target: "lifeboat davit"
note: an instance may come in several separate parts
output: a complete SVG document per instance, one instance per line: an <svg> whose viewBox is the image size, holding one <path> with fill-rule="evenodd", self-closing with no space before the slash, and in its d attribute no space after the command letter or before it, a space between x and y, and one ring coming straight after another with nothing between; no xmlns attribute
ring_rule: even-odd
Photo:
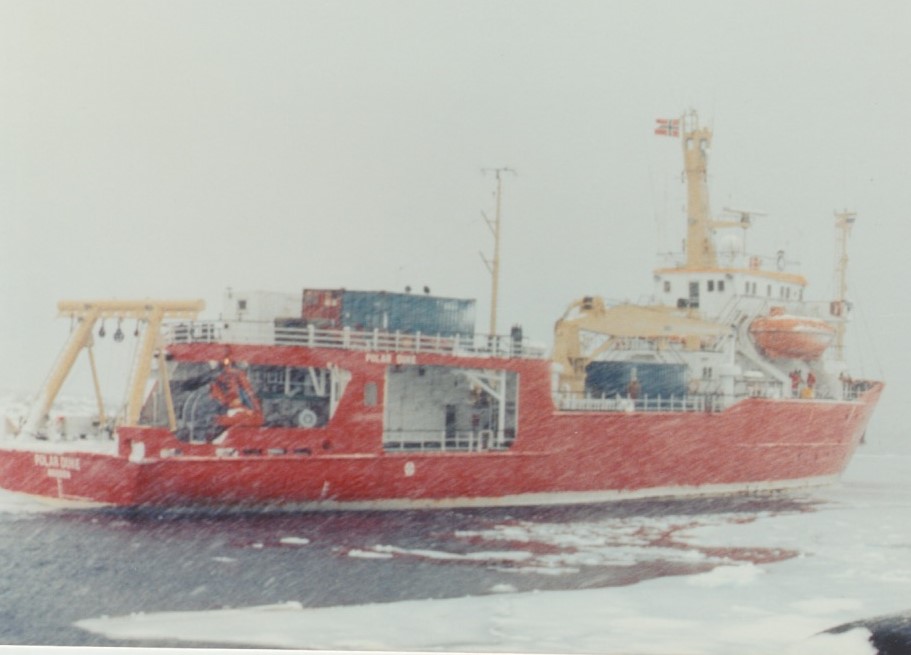
<svg viewBox="0 0 911 655"><path fill-rule="evenodd" d="M799 359L807 361L819 358L835 338L835 329L823 320L809 317L784 314L782 308L774 308L769 316L757 318L750 324L749 331L751 336L756 344L767 357L774 359Z"/></svg>

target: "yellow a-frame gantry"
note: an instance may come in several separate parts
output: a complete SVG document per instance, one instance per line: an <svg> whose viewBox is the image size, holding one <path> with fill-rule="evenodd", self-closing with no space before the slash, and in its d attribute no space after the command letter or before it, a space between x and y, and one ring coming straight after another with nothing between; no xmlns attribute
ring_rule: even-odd
<svg viewBox="0 0 911 655"><path fill-rule="evenodd" d="M144 399L145 386L151 370L152 359L156 348L160 346L161 327L165 319L183 319L194 320L205 307L203 300L147 300L129 301L113 300L91 301L65 301L58 302L58 310L61 316L69 317L76 321L77 325L53 369L44 388L39 396L22 431L34 434L42 429L46 423L51 408L82 348L87 350L99 411L99 419L102 424L106 421L99 383L92 350L94 328L98 320L111 319L133 319L146 322L146 327L134 365L127 408L121 425L135 425L138 420ZM170 398L166 367L161 360L159 368L161 372L167 401L170 425L174 428L173 408ZM163 349L158 355L163 359Z"/></svg>

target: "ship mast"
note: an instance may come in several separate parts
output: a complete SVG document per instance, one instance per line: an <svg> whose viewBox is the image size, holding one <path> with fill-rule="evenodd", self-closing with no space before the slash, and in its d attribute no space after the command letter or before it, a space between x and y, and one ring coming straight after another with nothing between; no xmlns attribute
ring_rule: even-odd
<svg viewBox="0 0 911 655"><path fill-rule="evenodd" d="M515 174L515 170L505 167L494 169L484 169L484 173L491 170L496 174L495 216L492 221L482 212L484 218L494 237L494 250L492 259L488 260L482 252L481 256L491 275L491 307L490 312L489 335L494 336L497 332L497 315L500 257L501 196L502 192L502 173L509 172Z"/></svg>
<svg viewBox="0 0 911 655"><path fill-rule="evenodd" d="M707 160L713 132L708 128L699 128L697 112L691 111L682 118L683 127L682 144L683 149L687 187L687 220L686 261L685 268L692 269L717 268L717 258L715 246L712 238L714 223L710 216L707 177Z"/></svg>
<svg viewBox="0 0 911 655"><path fill-rule="evenodd" d="M846 312L847 274L848 255L847 250L847 241L856 218L856 212L843 211L835 213L839 254L836 266L836 272L838 287L838 293L836 301L838 312L843 318ZM836 338L835 342L836 356L839 361L843 360L845 328L845 321L844 318L836 323Z"/></svg>

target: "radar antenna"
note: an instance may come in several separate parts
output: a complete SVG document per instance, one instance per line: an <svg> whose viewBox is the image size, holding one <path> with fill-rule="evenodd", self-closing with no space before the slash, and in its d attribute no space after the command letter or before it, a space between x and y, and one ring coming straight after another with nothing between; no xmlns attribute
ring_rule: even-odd
<svg viewBox="0 0 911 655"><path fill-rule="evenodd" d="M745 230L751 226L753 217L758 216L766 216L767 214L761 211L723 207L723 213L728 215L739 216L739 221L718 221L714 222L714 227L740 227Z"/></svg>
<svg viewBox="0 0 911 655"><path fill-rule="evenodd" d="M746 232L752 225L753 217L758 216L766 216L766 213L761 211L723 207L723 214L735 216L739 216L739 220L721 221L712 221L712 228L740 228L744 231L741 245L742 254L746 254L747 250L746 241Z"/></svg>

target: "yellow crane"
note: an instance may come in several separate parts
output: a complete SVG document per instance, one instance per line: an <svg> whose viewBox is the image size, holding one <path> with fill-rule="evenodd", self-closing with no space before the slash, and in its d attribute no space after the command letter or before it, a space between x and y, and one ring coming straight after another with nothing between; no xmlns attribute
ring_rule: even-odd
<svg viewBox="0 0 911 655"><path fill-rule="evenodd" d="M719 339L730 334L731 327L690 317L675 308L659 305L644 306L625 304L608 307L601 297L587 296L572 302L555 326L553 360L560 368L558 375L558 389L578 395L585 392L586 366L600 355L612 349L623 350L634 346L634 340L646 340L654 350L660 351L677 342L688 350L698 350L704 347L714 347Z"/></svg>
<svg viewBox="0 0 911 655"><path fill-rule="evenodd" d="M89 360L99 413L99 422L103 425L106 421L103 401L92 347L94 342L93 333L97 321L107 319L134 319L147 324L135 362L128 403L123 421L123 425L135 425L138 420L144 399L145 386L150 373L155 349L159 348L160 365L172 429L175 422L167 381L167 369L164 365L160 340L163 321L167 318L195 319L204 308L204 300L149 300L127 301L115 300L83 301L65 300L58 303L59 315L72 318L77 324L53 369L44 388L38 398L23 430L32 433L40 431L47 421L49 412L64 382L72 369L80 352L85 348Z"/></svg>

